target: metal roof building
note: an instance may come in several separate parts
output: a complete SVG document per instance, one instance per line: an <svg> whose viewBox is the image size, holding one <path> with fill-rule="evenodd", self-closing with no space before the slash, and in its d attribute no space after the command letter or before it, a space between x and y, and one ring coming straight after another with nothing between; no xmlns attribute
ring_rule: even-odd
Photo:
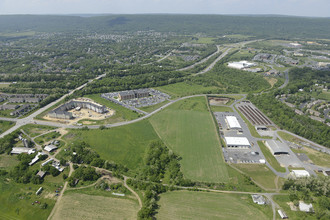
<svg viewBox="0 0 330 220"><path fill-rule="evenodd" d="M309 172L305 170L292 170L290 174L295 177L297 178L308 177L310 176Z"/></svg>
<svg viewBox="0 0 330 220"><path fill-rule="evenodd" d="M53 145L48 145L46 146L45 146L44 150L50 152L58 148L57 146Z"/></svg>
<svg viewBox="0 0 330 220"><path fill-rule="evenodd" d="M267 140L265 145L266 145L273 155L281 155L285 154L287 155L289 154L288 147L287 145L277 140Z"/></svg>
<svg viewBox="0 0 330 220"><path fill-rule="evenodd" d="M31 154L35 153L35 149L31 148L23 147L16 147L12 148L11 154L17 154L26 153Z"/></svg>
<svg viewBox="0 0 330 220"><path fill-rule="evenodd" d="M247 148L251 147L250 143L246 137L225 137L225 141L227 145L227 147L242 148Z"/></svg>
<svg viewBox="0 0 330 220"><path fill-rule="evenodd" d="M226 116L226 120L228 124L230 129L241 129L241 125L239 123L236 117L234 116Z"/></svg>

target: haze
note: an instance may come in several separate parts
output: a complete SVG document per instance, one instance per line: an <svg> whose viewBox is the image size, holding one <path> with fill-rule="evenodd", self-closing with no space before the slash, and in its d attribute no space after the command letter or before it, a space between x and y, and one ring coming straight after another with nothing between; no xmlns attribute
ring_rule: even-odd
<svg viewBox="0 0 330 220"><path fill-rule="evenodd" d="M195 14L275 14L284 15L307 16L330 17L330 0L0 0L0 14L81 14L86 13L97 14L101 13L124 14L155 13L172 13Z"/></svg>

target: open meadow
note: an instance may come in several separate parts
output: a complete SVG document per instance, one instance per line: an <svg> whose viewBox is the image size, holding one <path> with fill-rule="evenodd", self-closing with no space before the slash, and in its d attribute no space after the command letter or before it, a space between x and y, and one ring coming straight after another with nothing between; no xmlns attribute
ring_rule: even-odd
<svg viewBox="0 0 330 220"><path fill-rule="evenodd" d="M68 143L80 140L84 141L90 145L94 150L100 154L103 159L127 166L130 169L136 169L142 164L145 150L148 146L150 142L159 140L158 136L151 125L147 120L145 120L132 124L108 129L98 130L73 130L67 135L63 137Z"/></svg>
<svg viewBox="0 0 330 220"><path fill-rule="evenodd" d="M197 97L177 102L168 108L150 118L150 121L156 131L166 145L182 158L180 162L183 173L185 177L195 181L216 182L224 182L228 181L228 173L224 162L216 128L213 121L211 114L208 110L205 97Z"/></svg>
<svg viewBox="0 0 330 220"><path fill-rule="evenodd" d="M139 208L138 202L128 199L109 197L90 195L79 193L66 193L63 197L57 211L52 218L52 220L71 220L78 219L76 220L103 219L136 219Z"/></svg>
<svg viewBox="0 0 330 220"><path fill-rule="evenodd" d="M248 219L259 220L271 219L271 214L272 214L270 206L259 206L253 203L250 195L217 193L203 192L175 191L160 195L161 198L159 202L160 207L156 216L156 218L160 220L171 219L173 220L178 219L223 219L229 220L234 219Z"/></svg>
<svg viewBox="0 0 330 220"><path fill-rule="evenodd" d="M255 182L266 190L273 190L280 189L282 184L283 184L283 180L284 179L280 178L276 181L277 177L266 165L254 164L234 164L236 165L232 165L237 168L247 175L252 178Z"/></svg>
<svg viewBox="0 0 330 220"><path fill-rule="evenodd" d="M4 132L15 125L15 123L8 121L0 121L0 134Z"/></svg>

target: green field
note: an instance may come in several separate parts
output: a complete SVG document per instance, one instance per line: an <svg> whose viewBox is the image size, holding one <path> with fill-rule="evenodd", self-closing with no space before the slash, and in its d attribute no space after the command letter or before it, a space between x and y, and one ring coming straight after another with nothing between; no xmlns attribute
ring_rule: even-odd
<svg viewBox="0 0 330 220"><path fill-rule="evenodd" d="M117 163L124 165L133 170L137 169L142 164L145 151L151 141L160 140L149 122L145 120L132 124L108 129L100 130L73 130L63 138L69 143L78 140L82 140L90 144L93 149L100 154L102 158Z"/></svg>
<svg viewBox="0 0 330 220"><path fill-rule="evenodd" d="M158 134L167 146L180 156L182 157L181 164L183 173L185 177L196 181L217 182L224 182L228 181L228 173L222 156L220 143L218 138L217 131L210 113L207 107L206 97L196 97L177 102L159 113L151 117L150 121Z"/></svg>
<svg viewBox="0 0 330 220"><path fill-rule="evenodd" d="M159 202L160 206L156 218L162 220L169 219L173 220L178 219L225 219L227 220L248 219L259 220L272 219L272 214L271 207L267 205L265 206L259 206L253 203L250 195L234 194L213 193L207 192L174 191L162 194Z"/></svg>
<svg viewBox="0 0 330 220"><path fill-rule="evenodd" d="M166 100L166 101L150 106L138 108L141 110L150 113L148 112L152 112L161 107L169 102L169 101Z"/></svg>
<svg viewBox="0 0 330 220"><path fill-rule="evenodd" d="M263 187L266 190L273 190L281 188L279 186L282 182L281 180L278 185L275 184L276 176L266 165L254 164L234 164L236 165L232 165L237 168L253 179L256 183Z"/></svg>
<svg viewBox="0 0 330 220"><path fill-rule="evenodd" d="M53 217L51 218L52 220L75 219L79 220L98 219L136 219L139 206L137 202L129 199L118 198L99 196L88 195L80 193L65 193L57 210Z"/></svg>
<svg viewBox="0 0 330 220"><path fill-rule="evenodd" d="M267 161L276 171L281 172L286 172L286 169L279 164L279 163L270 151L265 145L262 141L258 141L258 144Z"/></svg>
<svg viewBox="0 0 330 220"><path fill-rule="evenodd" d="M9 181L1 177L0 180L0 219L7 219L11 220L18 219L24 219L28 220L33 219L46 219L50 213L55 203L55 199L49 197L54 197L50 196L56 188L54 184L48 183L41 184L44 188L43 192L38 197L35 193L41 185L27 184L18 184L12 181ZM40 201L42 206L45 202L48 205L46 209L42 209L40 205L36 204L32 205L32 202L36 201Z"/></svg>
<svg viewBox="0 0 330 220"><path fill-rule="evenodd" d="M223 106L210 106L210 107L213 113L214 112L233 112L233 109L231 107Z"/></svg>
<svg viewBox="0 0 330 220"><path fill-rule="evenodd" d="M191 41L192 43L201 44L212 44L216 43L213 41L217 39L218 38L206 37L198 37L198 40L195 40Z"/></svg>
<svg viewBox="0 0 330 220"><path fill-rule="evenodd" d="M156 89L164 92L168 94L173 98L180 97L197 94L201 94L216 93L216 92L218 88L214 86L206 87L196 84L190 83L192 84L190 84L183 82L179 82L181 83L170 84L165 86L157 87Z"/></svg>
<svg viewBox="0 0 330 220"><path fill-rule="evenodd" d="M15 125L15 124L14 122L6 121L0 121L0 134L4 132Z"/></svg>
<svg viewBox="0 0 330 220"><path fill-rule="evenodd" d="M29 125L25 125L20 128L23 129L31 138L32 136L32 138L44 133L48 131L56 129L56 127L47 126L41 125L31 124L27 124Z"/></svg>

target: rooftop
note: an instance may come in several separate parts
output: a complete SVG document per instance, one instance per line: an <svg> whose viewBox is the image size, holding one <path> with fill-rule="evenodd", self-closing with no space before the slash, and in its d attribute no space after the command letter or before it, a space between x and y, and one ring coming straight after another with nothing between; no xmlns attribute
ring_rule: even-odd
<svg viewBox="0 0 330 220"><path fill-rule="evenodd" d="M250 144L247 138L245 137L225 137L226 144L228 145L243 146L250 146Z"/></svg>
<svg viewBox="0 0 330 220"><path fill-rule="evenodd" d="M233 128L241 128L241 126L238 121L236 117L234 116L226 116L226 119L230 128L232 129Z"/></svg>

